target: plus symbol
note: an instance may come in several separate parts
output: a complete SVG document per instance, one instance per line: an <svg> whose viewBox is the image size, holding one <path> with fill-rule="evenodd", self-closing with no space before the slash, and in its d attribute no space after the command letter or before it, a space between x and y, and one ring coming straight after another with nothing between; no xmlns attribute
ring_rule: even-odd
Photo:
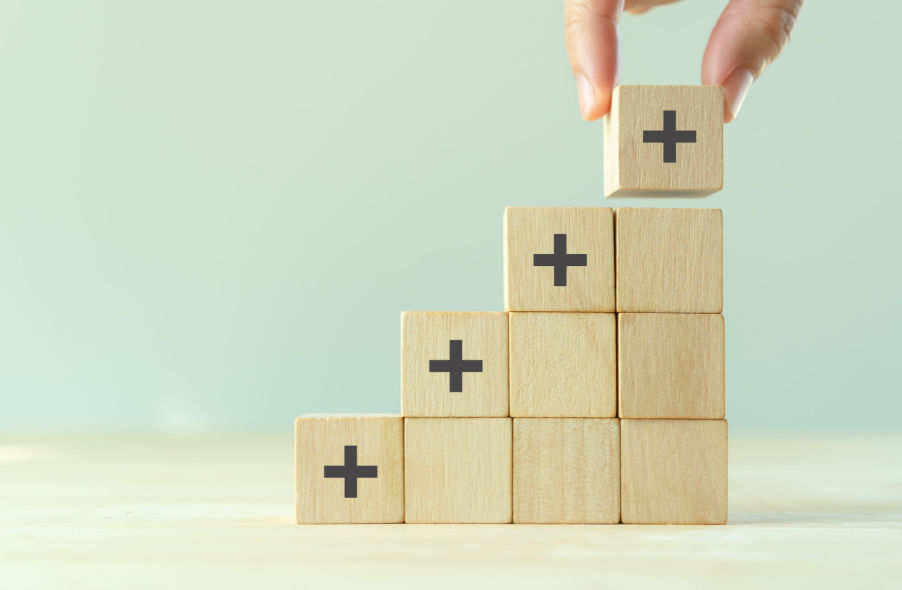
<svg viewBox="0 0 902 590"><path fill-rule="evenodd" d="M357 498L357 478L377 478L377 466L373 465L369 466L361 466L357 465L357 445L346 445L344 448L344 465L328 465L324 466L324 478L344 478L344 498Z"/></svg>
<svg viewBox="0 0 902 590"><path fill-rule="evenodd" d="M482 360L464 360L462 357L462 340L450 340L450 356L448 360L429 360L429 372L448 372L450 379L450 392L462 392L462 378L464 372L482 372L483 368L483 364Z"/></svg>
<svg viewBox="0 0 902 590"><path fill-rule="evenodd" d="M534 266L550 266L554 267L554 286L567 286L567 268L570 266L587 266L587 254L567 254L567 234L554 234L554 254L534 254Z"/></svg>
<svg viewBox="0 0 902 590"><path fill-rule="evenodd" d="M696 143L696 130L676 130L676 110L663 110L663 130L643 130L643 143L663 143L663 163L676 163L676 149L677 143Z"/></svg>

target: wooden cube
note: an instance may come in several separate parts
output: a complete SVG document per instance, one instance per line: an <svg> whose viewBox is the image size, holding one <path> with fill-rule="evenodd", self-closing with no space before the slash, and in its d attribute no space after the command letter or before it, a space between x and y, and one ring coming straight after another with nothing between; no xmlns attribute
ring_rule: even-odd
<svg viewBox="0 0 902 590"><path fill-rule="evenodd" d="M620 518L620 432L618 419L571 418L515 418L514 423L513 450L513 522L518 523L618 523Z"/></svg>
<svg viewBox="0 0 902 590"><path fill-rule="evenodd" d="M643 208L622 208L615 211L616 235L616 264L617 312L721 313L723 302L723 230L722 211L717 209Z"/></svg>
<svg viewBox="0 0 902 590"><path fill-rule="evenodd" d="M723 419L725 412L725 345L723 316L718 314L643 314L626 313L618 315L618 415L622 418L674 418Z"/></svg>
<svg viewBox="0 0 902 590"><path fill-rule="evenodd" d="M402 412L403 416L442 416L446 417L487 416L503 417L508 415L508 320L506 312L403 312L402 317L402 352L401 356Z"/></svg>
<svg viewBox="0 0 902 590"><path fill-rule="evenodd" d="M406 523L511 523L512 445L512 427L510 418L405 418L405 493Z"/></svg>
<svg viewBox="0 0 902 590"><path fill-rule="evenodd" d="M403 419L399 416L329 416L307 415L295 419L296 516L298 524L331 523L398 523L404 521L403 442Z"/></svg>
<svg viewBox="0 0 902 590"><path fill-rule="evenodd" d="M504 280L506 309L510 311L584 311L613 312L615 303L613 217L610 208L526 207L509 207L504 212Z"/></svg>
<svg viewBox="0 0 902 590"><path fill-rule="evenodd" d="M614 314L594 313L553 313L511 312L510 320L510 414L516 417L616 417L616 323Z"/></svg>
<svg viewBox="0 0 902 590"><path fill-rule="evenodd" d="M723 91L718 86L619 86L614 89L610 112L604 119L604 196L700 196L719 191L723 184Z"/></svg>
<svg viewBox="0 0 902 590"><path fill-rule="evenodd" d="M621 419L621 518L623 523L644 524L724 524L727 519L727 422L723 420L671 420Z"/></svg>

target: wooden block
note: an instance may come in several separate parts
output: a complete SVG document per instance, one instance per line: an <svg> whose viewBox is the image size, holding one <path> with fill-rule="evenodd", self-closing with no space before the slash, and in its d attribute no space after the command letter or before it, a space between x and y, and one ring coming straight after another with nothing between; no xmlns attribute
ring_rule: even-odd
<svg viewBox="0 0 902 590"><path fill-rule="evenodd" d="M295 424L296 514L298 524L331 523L398 523L404 520L403 447L403 419L399 416L332 416L308 415L297 418Z"/></svg>
<svg viewBox="0 0 902 590"><path fill-rule="evenodd" d="M504 211L504 234L505 304L508 311L587 311L614 312L615 294L614 288L613 219L610 208L510 207Z"/></svg>
<svg viewBox="0 0 902 590"><path fill-rule="evenodd" d="M604 119L604 196L700 196L719 191L723 184L723 91L718 86L619 86L614 89L610 113Z"/></svg>
<svg viewBox="0 0 902 590"><path fill-rule="evenodd" d="M621 419L621 518L623 523L644 524L724 524L727 519L727 422L723 420L665 420Z"/></svg>
<svg viewBox="0 0 902 590"><path fill-rule="evenodd" d="M620 518L620 432L618 419L571 418L515 418L514 423L513 450L513 522L518 523L618 523Z"/></svg>
<svg viewBox="0 0 902 590"><path fill-rule="evenodd" d="M401 355L402 411L403 416L440 416L445 417L508 416L508 320L506 312L403 312L402 317L402 351Z"/></svg>
<svg viewBox="0 0 902 590"><path fill-rule="evenodd" d="M622 418L674 418L723 419L725 414L725 345L723 316L718 314L641 314L626 313L618 315L618 415Z"/></svg>
<svg viewBox="0 0 902 590"><path fill-rule="evenodd" d="M512 427L510 418L405 418L405 439L406 523L511 523L512 450Z"/></svg>
<svg viewBox="0 0 902 590"><path fill-rule="evenodd" d="M616 235L616 264L617 312L628 312L721 313L723 302L723 223L721 209L643 208L622 208L615 211Z"/></svg>
<svg viewBox="0 0 902 590"><path fill-rule="evenodd" d="M616 324L614 314L592 313L553 313L511 312L510 317L510 413L516 417L616 417Z"/></svg>

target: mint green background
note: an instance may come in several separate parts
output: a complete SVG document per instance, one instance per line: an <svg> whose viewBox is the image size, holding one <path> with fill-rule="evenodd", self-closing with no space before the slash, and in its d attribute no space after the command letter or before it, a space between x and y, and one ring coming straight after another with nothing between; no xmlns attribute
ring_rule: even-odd
<svg viewBox="0 0 902 590"><path fill-rule="evenodd" d="M6 431L124 431L285 430L299 412L399 410L399 311L407 309L497 310L502 308L501 217L505 205L661 205L723 207L725 216L728 417L734 432L899 429L902 409L900 325L900 93L897 28L902 6L891 1L844 11L834 2L809 2L788 52L753 87L739 121L725 129L725 191L703 200L604 201L601 197L601 125L581 122L564 48L561 2L392 1L310 2L2 2L0 25L0 429ZM702 50L723 3L695 0L622 21L624 83L698 83Z"/></svg>

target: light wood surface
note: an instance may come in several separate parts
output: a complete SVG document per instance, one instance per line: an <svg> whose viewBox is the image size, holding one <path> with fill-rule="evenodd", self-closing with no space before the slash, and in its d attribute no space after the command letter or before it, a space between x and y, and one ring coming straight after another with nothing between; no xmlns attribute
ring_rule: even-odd
<svg viewBox="0 0 902 590"><path fill-rule="evenodd" d="M620 523L620 432L618 419L569 418L515 418L513 422L513 519L515 523Z"/></svg>
<svg viewBox="0 0 902 590"><path fill-rule="evenodd" d="M296 525L293 505L292 440L289 433L280 436L116 437L0 436L0 588L15 590L157 590L161 588L334 588L392 590L413 586L446 589L492 587L517 589L586 588L797 590L800 586L844 590L897 588L902 575L902 436L856 434L750 437L732 433L730 443L730 517L726 526L436 525Z"/></svg>
<svg viewBox="0 0 902 590"><path fill-rule="evenodd" d="M510 418L405 418L405 491L406 523L511 523L512 455L512 426Z"/></svg>
<svg viewBox="0 0 902 590"><path fill-rule="evenodd" d="M503 417L508 415L508 320L506 312L403 312L402 316L401 355L401 403L403 416L490 416ZM444 371L430 371L430 361L450 359L451 340L459 340L463 360L481 360L481 371L460 372L460 391L451 391L451 374Z"/></svg>
<svg viewBox="0 0 902 590"><path fill-rule="evenodd" d="M596 313L552 313L510 312L510 410L513 417L616 417L616 322L614 314Z"/></svg>
<svg viewBox="0 0 902 590"><path fill-rule="evenodd" d="M623 523L644 524L722 524L726 522L728 510L728 490L727 467L728 455L727 424L726 420L640 420L622 419L621 425L621 518Z"/></svg>
<svg viewBox="0 0 902 590"><path fill-rule="evenodd" d="M721 209L651 208L620 208L615 211L617 312L632 312L721 313L723 304L723 223Z"/></svg>
<svg viewBox="0 0 902 590"><path fill-rule="evenodd" d="M644 314L618 313L618 416L622 418L692 418L723 419L725 412L725 359L724 320L721 314Z"/></svg>
<svg viewBox="0 0 902 590"><path fill-rule="evenodd" d="M679 196L701 196L720 190L723 184L723 92L719 86L635 86L627 85L614 88L610 112L604 119L604 192L606 197L643 196L665 196L669 193ZM666 128L665 121L669 115L678 132L694 132L694 137L690 138L681 133L680 141L671 144L673 161L665 161L665 148L659 136Z"/></svg>
<svg viewBox="0 0 902 590"><path fill-rule="evenodd" d="M580 311L613 312L615 300L614 279L614 240L612 212L610 208L538 207L507 207L504 216L504 270L505 308L510 311ZM536 266L535 255L547 255L555 253L555 234L566 235L566 254L585 255L585 266L567 266L565 274L566 285L555 285L555 269L551 266ZM540 259L541 265L552 261Z"/></svg>
<svg viewBox="0 0 902 590"><path fill-rule="evenodd" d="M404 521L403 420L400 416L311 416L298 417L295 422L296 507L298 523L399 523ZM357 465L375 467L375 477L357 478L353 497L347 497L344 478L325 477L325 466L345 466L345 446L353 446Z"/></svg>

